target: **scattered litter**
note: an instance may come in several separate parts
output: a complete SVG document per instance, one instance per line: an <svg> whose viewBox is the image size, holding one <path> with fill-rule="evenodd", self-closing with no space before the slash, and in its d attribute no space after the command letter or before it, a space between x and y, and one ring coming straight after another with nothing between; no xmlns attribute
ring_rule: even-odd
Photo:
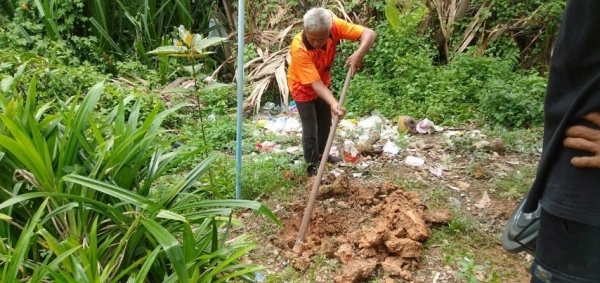
<svg viewBox="0 0 600 283"><path fill-rule="evenodd" d="M329 156L331 156L341 158L340 153L340 152L337 146L333 145L333 147L332 145L329 152Z"/></svg>
<svg viewBox="0 0 600 283"><path fill-rule="evenodd" d="M298 152L297 151L301 148L298 146L293 146L289 147L285 150L286 152L291 154L292 153Z"/></svg>
<svg viewBox="0 0 600 283"><path fill-rule="evenodd" d="M209 121L214 122L216 121L216 115L213 113L211 113L207 118Z"/></svg>
<svg viewBox="0 0 600 283"><path fill-rule="evenodd" d="M371 166L372 164L372 162L362 162L357 165L357 167L358 169L363 170Z"/></svg>
<svg viewBox="0 0 600 283"><path fill-rule="evenodd" d="M269 152L274 151L276 144L276 143L269 141L264 141L264 142L256 144L256 149L261 152Z"/></svg>
<svg viewBox="0 0 600 283"><path fill-rule="evenodd" d="M290 102L289 107L289 109L288 107L290 113L297 113L298 111L297 106L295 101L291 101L293 102Z"/></svg>
<svg viewBox="0 0 600 283"><path fill-rule="evenodd" d="M372 129L377 127L383 124L383 120L381 117L377 116L371 116L369 117L364 119L360 121L359 121L357 125L362 129Z"/></svg>
<svg viewBox="0 0 600 283"><path fill-rule="evenodd" d="M439 166L434 166L430 167L429 171L433 174L438 177L443 178L446 173L445 169L443 167Z"/></svg>
<svg viewBox="0 0 600 283"><path fill-rule="evenodd" d="M386 139L389 140L396 138L397 134L397 133L393 128L389 127L385 127L381 130L380 137L380 138L386 140Z"/></svg>
<svg viewBox="0 0 600 283"><path fill-rule="evenodd" d="M354 163L354 164L358 163L359 157L359 153L355 146L353 142L349 140L345 140L344 143L344 161Z"/></svg>
<svg viewBox="0 0 600 283"><path fill-rule="evenodd" d="M362 177L362 173L353 173L352 176L356 178L358 178Z"/></svg>
<svg viewBox="0 0 600 283"><path fill-rule="evenodd" d="M260 283L264 282L265 277L261 272L257 271L255 273L255 281L253 282L257 283Z"/></svg>
<svg viewBox="0 0 600 283"><path fill-rule="evenodd" d="M283 132L301 132L302 128L300 121L294 117L281 116L281 117L274 118L266 122L263 127L268 130L274 132L282 133Z"/></svg>
<svg viewBox="0 0 600 283"><path fill-rule="evenodd" d="M395 155L399 153L401 149L393 142L389 140L388 140L384 146L383 147L383 152L393 154L391 155Z"/></svg>
<svg viewBox="0 0 600 283"><path fill-rule="evenodd" d="M473 205L476 206L478 208L483 209L488 207L491 203L491 199L490 199L488 194L487 191L484 191L484 192L481 199L479 200L477 204Z"/></svg>
<svg viewBox="0 0 600 283"><path fill-rule="evenodd" d="M274 104L276 103L271 102L267 102L262 108L262 110L267 113L268 113L275 110L276 105Z"/></svg>
<svg viewBox="0 0 600 283"><path fill-rule="evenodd" d="M464 132L460 131L447 131L443 133L444 136L449 137L455 136L460 137L464 135Z"/></svg>
<svg viewBox="0 0 600 283"><path fill-rule="evenodd" d="M438 132L444 131L443 130L443 128L435 125L433 122L426 118L425 119L419 122L416 127L416 131L419 133L424 134L429 134L434 130Z"/></svg>
<svg viewBox="0 0 600 283"><path fill-rule="evenodd" d="M333 170L329 173L335 176L336 177L337 177L344 173L344 170L340 169L341 168L337 168Z"/></svg>
<svg viewBox="0 0 600 283"><path fill-rule="evenodd" d="M418 167L423 165L425 161L421 158L412 156L407 156L406 161L405 159L405 164L413 166L417 166Z"/></svg>
<svg viewBox="0 0 600 283"><path fill-rule="evenodd" d="M353 130L357 128L357 127L356 123L350 120L344 119L343 120L339 122L339 126L346 129Z"/></svg>

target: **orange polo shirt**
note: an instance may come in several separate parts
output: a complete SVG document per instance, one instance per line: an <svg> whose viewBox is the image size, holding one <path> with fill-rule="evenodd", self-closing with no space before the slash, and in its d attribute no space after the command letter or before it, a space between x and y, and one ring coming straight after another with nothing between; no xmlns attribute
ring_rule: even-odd
<svg viewBox="0 0 600 283"><path fill-rule="evenodd" d="M293 38L290 48L291 59L288 68L287 76L288 84L292 97L295 101L302 102L313 100L317 98L317 95L310 84L321 79L328 88L331 82L331 75L330 70L333 65L336 52L336 48L340 40L344 39L353 41L359 39L363 30L362 26L350 23L341 19L334 18L329 38L326 43L322 48L316 49L310 45L302 31Z"/></svg>

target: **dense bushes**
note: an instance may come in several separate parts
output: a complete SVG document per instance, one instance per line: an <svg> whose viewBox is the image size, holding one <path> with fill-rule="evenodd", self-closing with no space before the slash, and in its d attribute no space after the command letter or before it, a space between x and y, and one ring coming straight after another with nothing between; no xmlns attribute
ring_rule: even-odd
<svg viewBox="0 0 600 283"><path fill-rule="evenodd" d="M437 53L433 43L416 32L420 17L405 17L401 30L395 30L386 22L380 23L374 28L379 35L374 49L365 57L363 68L352 81L347 98L346 106L349 111L359 115L366 115L377 111L390 118L400 115L411 115L417 118L427 118L442 124L474 123L480 125L498 125L508 127L518 127L540 125L543 120L543 98L545 91L546 78L532 70L525 70L518 67L519 55L518 48L509 42L503 45L502 58L490 55L480 56L474 54L477 50L454 54L452 61L444 65L435 65ZM342 69L343 61L357 47L357 43L346 43L341 45L334 70L334 91L340 91L346 71Z"/></svg>

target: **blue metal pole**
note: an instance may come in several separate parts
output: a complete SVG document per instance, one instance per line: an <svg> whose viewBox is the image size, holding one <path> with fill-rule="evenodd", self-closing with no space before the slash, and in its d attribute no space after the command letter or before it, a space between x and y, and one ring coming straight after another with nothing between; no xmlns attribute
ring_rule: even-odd
<svg viewBox="0 0 600 283"><path fill-rule="evenodd" d="M244 41L245 21L244 17L245 11L245 0L238 0L238 24L237 22L238 45L237 80L237 135L236 158L236 200L241 198L241 166L242 158L242 116L243 88L244 80L243 76L244 54Z"/></svg>

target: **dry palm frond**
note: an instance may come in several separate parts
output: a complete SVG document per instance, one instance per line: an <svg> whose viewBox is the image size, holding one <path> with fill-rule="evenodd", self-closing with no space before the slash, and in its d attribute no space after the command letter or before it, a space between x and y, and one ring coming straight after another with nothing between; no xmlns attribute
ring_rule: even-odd
<svg viewBox="0 0 600 283"><path fill-rule="evenodd" d="M455 49L456 52L462 52L468 47L471 42L475 37L477 32L479 31L481 26L484 25L486 18L482 16L482 12L490 8L492 2L485 2L479 9L475 15L473 19L465 31L462 39Z"/></svg>
<svg viewBox="0 0 600 283"><path fill-rule="evenodd" d="M288 8L289 6L286 7L278 6L278 11L270 16L269 19L267 27L269 28L273 28L278 24L279 24L282 19L288 12Z"/></svg>
<svg viewBox="0 0 600 283"><path fill-rule="evenodd" d="M252 111L258 111L260 108L262 95L266 92L273 83L277 86L284 105L287 108L289 100L289 88L287 84L286 63L288 62L289 48L288 46L282 48L284 40L290 36L290 32L302 26L302 21L298 21L291 24L284 29L278 32L271 32L261 41L268 47L264 48L257 48L258 57L246 62L243 67L245 70L249 70L246 81L251 87L251 92L244 102L244 113L248 114ZM277 43L278 45L278 51L272 53L268 50Z"/></svg>
<svg viewBox="0 0 600 283"><path fill-rule="evenodd" d="M244 103L245 114L250 109L254 108L257 112L260 107L261 98L268 88L272 80L276 80L277 85L279 89L280 94L286 108L288 104L289 89L287 84L286 71L286 58L289 51L289 46L270 55L257 58L245 64L244 68L247 68L251 66L257 66L248 74L247 81L249 82L253 82L253 88L251 93Z"/></svg>
<svg viewBox="0 0 600 283"><path fill-rule="evenodd" d="M269 90L271 86L277 87L284 107L287 109L290 91L287 83L286 63L289 63L289 46L282 47L285 40L289 38L292 31L302 27L302 21L296 20L280 31L268 30L256 31L249 36L249 41L256 45L258 57L246 62L243 67L247 72L246 83L250 86L251 90L249 96L244 100L243 107L244 114L249 114L253 111L257 113L260 108L262 95ZM281 22L283 17L289 14L289 10L280 7L278 11L270 16L267 27L269 27ZM335 9L340 12L347 21L351 21L350 16L345 12L343 0L323 0L323 6L330 4L334 5ZM272 48L278 44L276 51L273 53Z"/></svg>
<svg viewBox="0 0 600 283"><path fill-rule="evenodd" d="M440 24L440 28L439 32L443 38L442 43L444 51L445 56L448 57L450 48L453 31L453 27L456 21L464 16L470 3L470 0L429 0L429 5L435 8L437 12L438 20Z"/></svg>
<svg viewBox="0 0 600 283"><path fill-rule="evenodd" d="M351 18L350 17L347 13L345 9L345 3L341 0L323 0L321 6L324 7L328 6L329 4L333 4L337 10L341 13L346 21L352 22Z"/></svg>

